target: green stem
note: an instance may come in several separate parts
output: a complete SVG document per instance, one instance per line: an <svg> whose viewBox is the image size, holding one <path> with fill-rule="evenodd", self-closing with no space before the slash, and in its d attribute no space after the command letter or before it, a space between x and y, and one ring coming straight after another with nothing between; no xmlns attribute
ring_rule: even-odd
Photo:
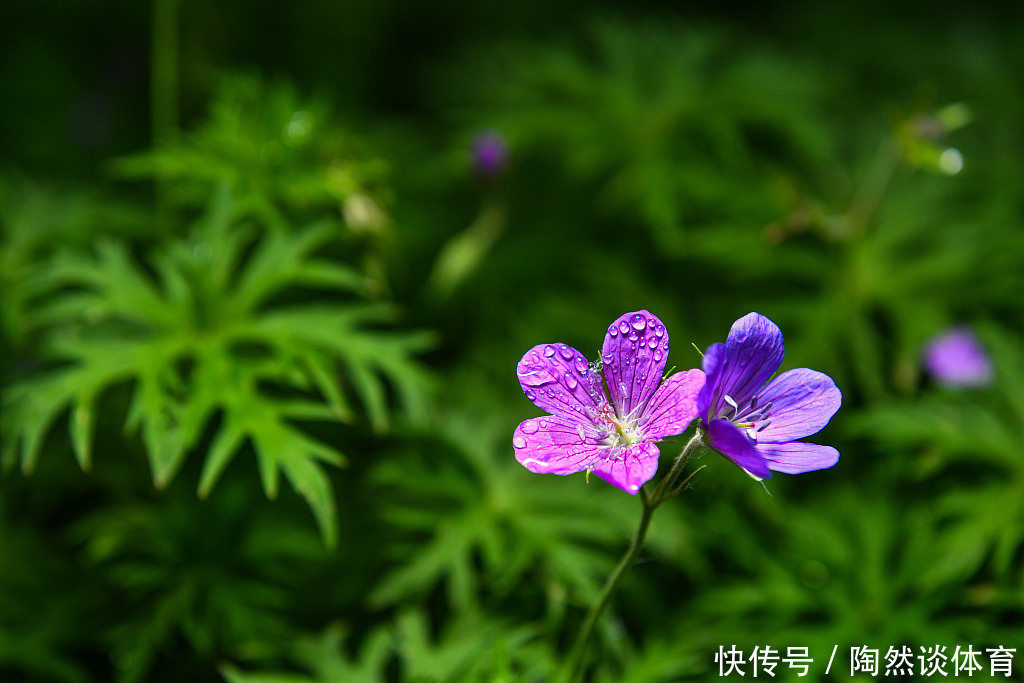
<svg viewBox="0 0 1024 683"><path fill-rule="evenodd" d="M587 645L597 622L609 605L612 597L642 548L655 507L645 501L640 523L627 551L606 581L597 602L592 606L583 623L566 662L564 681L569 682L577 679Z"/></svg>
<svg viewBox="0 0 1024 683"><path fill-rule="evenodd" d="M844 216L845 237L856 240L863 236L881 203L901 160L901 151L897 140L891 135L883 139L862 183L854 195Z"/></svg>
<svg viewBox="0 0 1024 683"><path fill-rule="evenodd" d="M652 498L655 507L675 496L673 489L676 483L682 474L689 459L698 446L704 441L704 431L698 427L695 433L674 461L668 473L659 484Z"/></svg>
<svg viewBox="0 0 1024 683"><path fill-rule="evenodd" d="M643 546L650 522L655 509L663 502L673 496L672 484L677 481L694 450L702 441L703 434L699 428L697 432L684 448L674 462L672 467L662 480L653 495L649 496L645 489L641 489L640 498L643 505L643 512L637 529L626 552L607 579L597 600L587 614L565 663L562 679L565 683L570 683L578 679L588 643L598 621L606 610L623 579L636 560Z"/></svg>

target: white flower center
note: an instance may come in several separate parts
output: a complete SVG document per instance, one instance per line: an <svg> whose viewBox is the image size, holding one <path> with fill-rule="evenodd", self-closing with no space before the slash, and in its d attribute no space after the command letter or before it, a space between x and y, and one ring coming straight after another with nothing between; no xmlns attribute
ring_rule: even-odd
<svg viewBox="0 0 1024 683"><path fill-rule="evenodd" d="M631 447L646 440L638 420L631 415L621 418L617 415L611 405L606 402L602 404L590 418L593 424L594 436L605 447L612 450ZM581 437L585 436L581 432Z"/></svg>

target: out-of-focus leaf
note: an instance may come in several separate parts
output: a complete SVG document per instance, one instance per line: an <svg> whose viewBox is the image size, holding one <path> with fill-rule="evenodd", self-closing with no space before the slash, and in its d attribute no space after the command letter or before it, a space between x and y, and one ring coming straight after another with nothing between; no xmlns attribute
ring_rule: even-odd
<svg viewBox="0 0 1024 683"><path fill-rule="evenodd" d="M142 433L156 487L163 488L172 480L207 429L214 425L213 442L198 486L204 498L240 448L250 441L258 457L267 495L276 496L278 470L309 501L328 545L336 541L336 512L331 484L319 463L344 464L340 451L309 437L290 420L350 417L348 392L360 397L375 430L387 428L392 406L385 387L389 385L415 416L423 413L426 378L410 355L430 344L428 336L386 330L393 313L390 307L351 300L330 304L273 304L273 298L310 284L304 262L336 233L330 224L322 223L291 233L270 232L256 242L250 258L241 257L244 227L234 224L230 191L222 187L212 200L210 213L197 223L193 249L174 248L159 259L155 281L132 261L124 246L111 242L100 245L96 259L68 254L48 273L50 297L40 312L49 354L63 364L44 375L29 376L7 392L3 424L9 459L20 451L24 470L34 467L43 439L58 416L68 409L73 446L83 469L91 463L91 435L99 398L109 387L132 381L132 396L125 428ZM359 289L360 275L320 258L314 262L315 285L351 293ZM301 401L282 401L276 396L290 393ZM198 245L219 244L212 252ZM85 295L89 306L79 308Z"/></svg>

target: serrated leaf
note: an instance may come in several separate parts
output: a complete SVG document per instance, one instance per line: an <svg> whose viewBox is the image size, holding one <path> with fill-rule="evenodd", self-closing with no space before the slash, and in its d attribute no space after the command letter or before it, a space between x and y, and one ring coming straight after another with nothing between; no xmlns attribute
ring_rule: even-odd
<svg viewBox="0 0 1024 683"><path fill-rule="evenodd" d="M358 362L349 363L346 367L353 385L361 399L374 430L379 433L385 432L388 427L388 420L383 387L373 372L366 366Z"/></svg>
<svg viewBox="0 0 1024 683"><path fill-rule="evenodd" d="M270 297L298 287L328 287L357 293L366 277L347 266L313 254L320 246L341 236L335 221L321 221L292 232L285 215L253 196L239 202L230 182L221 178L214 183L206 212L195 225L189 239L172 242L142 265L124 244L111 240L99 243L94 257L72 254L61 256L37 283L45 302L36 320L48 358L69 364L47 377L31 377L8 392L7 397L25 396L17 410L3 410L4 443L16 447L26 472L33 468L47 433L60 413L70 408L69 428L76 457L84 468L90 466L93 425L103 407L97 398L115 384L132 383L125 432L141 434L156 487L163 488L175 477L208 428L213 438L196 490L205 497L247 439L254 445L264 490L271 499L278 494L280 472L309 503L327 543L335 542L337 527L332 488L323 467L345 462L339 450L310 438L286 420L353 419L353 396L366 403L369 421L378 429L387 424L391 407L384 382L394 382L401 402L418 411L425 401L423 375L409 356L416 351L416 335L392 335L379 331L394 318L393 306L369 301L332 301L260 310Z"/></svg>
<svg viewBox="0 0 1024 683"><path fill-rule="evenodd" d="M302 359L310 376L317 388L325 397L328 401L332 411L338 419L349 423L353 418L353 413L330 367L329 360L321 353L308 353L303 355Z"/></svg>
<svg viewBox="0 0 1024 683"><path fill-rule="evenodd" d="M262 421L249 424L249 432L261 463L261 472L272 466L275 473L279 468L289 480L295 490L307 500L316 518L328 547L333 547L337 539L337 524L332 486L324 473L309 457L315 454L322 458L325 451L331 453L330 449L314 444L290 428L279 424L268 424ZM342 455L333 452L339 463ZM273 497L268 488L267 495ZM274 484L276 488L276 473Z"/></svg>
<svg viewBox="0 0 1024 683"><path fill-rule="evenodd" d="M76 457L80 466L85 472L91 468L92 441L94 428L94 420L95 396L90 392L84 391L79 393L72 406L72 411L70 421L72 442Z"/></svg>
<svg viewBox="0 0 1024 683"><path fill-rule="evenodd" d="M246 438L244 430L238 425L231 415L227 415L218 431L208 451L200 477L197 493L199 497L205 499L209 494L218 479Z"/></svg>

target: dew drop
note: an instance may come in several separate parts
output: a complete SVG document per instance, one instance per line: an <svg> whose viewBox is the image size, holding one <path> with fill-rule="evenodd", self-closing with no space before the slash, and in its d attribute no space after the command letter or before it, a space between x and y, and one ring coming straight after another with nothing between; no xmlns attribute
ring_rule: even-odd
<svg viewBox="0 0 1024 683"><path fill-rule="evenodd" d="M580 375L586 374L587 368L587 363L585 359L581 356L577 355L574 362L575 368Z"/></svg>
<svg viewBox="0 0 1024 683"><path fill-rule="evenodd" d="M662 359L662 355L660 351L656 349L653 355L654 359L656 362L660 362Z"/></svg>
<svg viewBox="0 0 1024 683"><path fill-rule="evenodd" d="M574 375L570 373L565 373L564 377L567 387L571 390L575 390L578 385L578 382Z"/></svg>
<svg viewBox="0 0 1024 683"><path fill-rule="evenodd" d="M528 399L532 401L535 400L536 396L535 392L531 390L526 390L525 393Z"/></svg>
<svg viewBox="0 0 1024 683"><path fill-rule="evenodd" d="M638 313L633 316L632 321L632 325L634 329L638 330L642 330L646 325L646 321L641 314Z"/></svg>
<svg viewBox="0 0 1024 683"><path fill-rule="evenodd" d="M513 439L513 444L515 448L520 449L525 448L527 445L526 439L522 435L516 434Z"/></svg>
<svg viewBox="0 0 1024 683"><path fill-rule="evenodd" d="M524 385L532 387L537 387L551 382L553 377L545 370L534 369L519 373L520 382Z"/></svg>
<svg viewBox="0 0 1024 683"><path fill-rule="evenodd" d="M566 345L563 344L559 346L559 351L561 355L564 359L568 360L573 358L574 354L573 350Z"/></svg>
<svg viewBox="0 0 1024 683"><path fill-rule="evenodd" d="M618 336L618 329L617 327L613 325L613 326L609 328L608 333L613 338Z"/></svg>
<svg viewBox="0 0 1024 683"><path fill-rule="evenodd" d="M629 331L629 325L624 321L622 321L619 326L619 330L624 334L628 333Z"/></svg>
<svg viewBox="0 0 1024 683"><path fill-rule="evenodd" d="M544 349L544 356L549 358L554 355L555 350L554 347L550 345L546 345Z"/></svg>
<svg viewBox="0 0 1024 683"><path fill-rule="evenodd" d="M539 428L537 422L533 420L525 421L521 426L521 432L528 434L533 434L537 432Z"/></svg>
<svg viewBox="0 0 1024 683"><path fill-rule="evenodd" d="M639 340L639 335L634 331L629 334L628 338L631 342L635 342Z"/></svg>
<svg viewBox="0 0 1024 683"><path fill-rule="evenodd" d="M658 344L658 340L655 338L651 338L648 343L648 347L652 349L653 349L657 348Z"/></svg>

